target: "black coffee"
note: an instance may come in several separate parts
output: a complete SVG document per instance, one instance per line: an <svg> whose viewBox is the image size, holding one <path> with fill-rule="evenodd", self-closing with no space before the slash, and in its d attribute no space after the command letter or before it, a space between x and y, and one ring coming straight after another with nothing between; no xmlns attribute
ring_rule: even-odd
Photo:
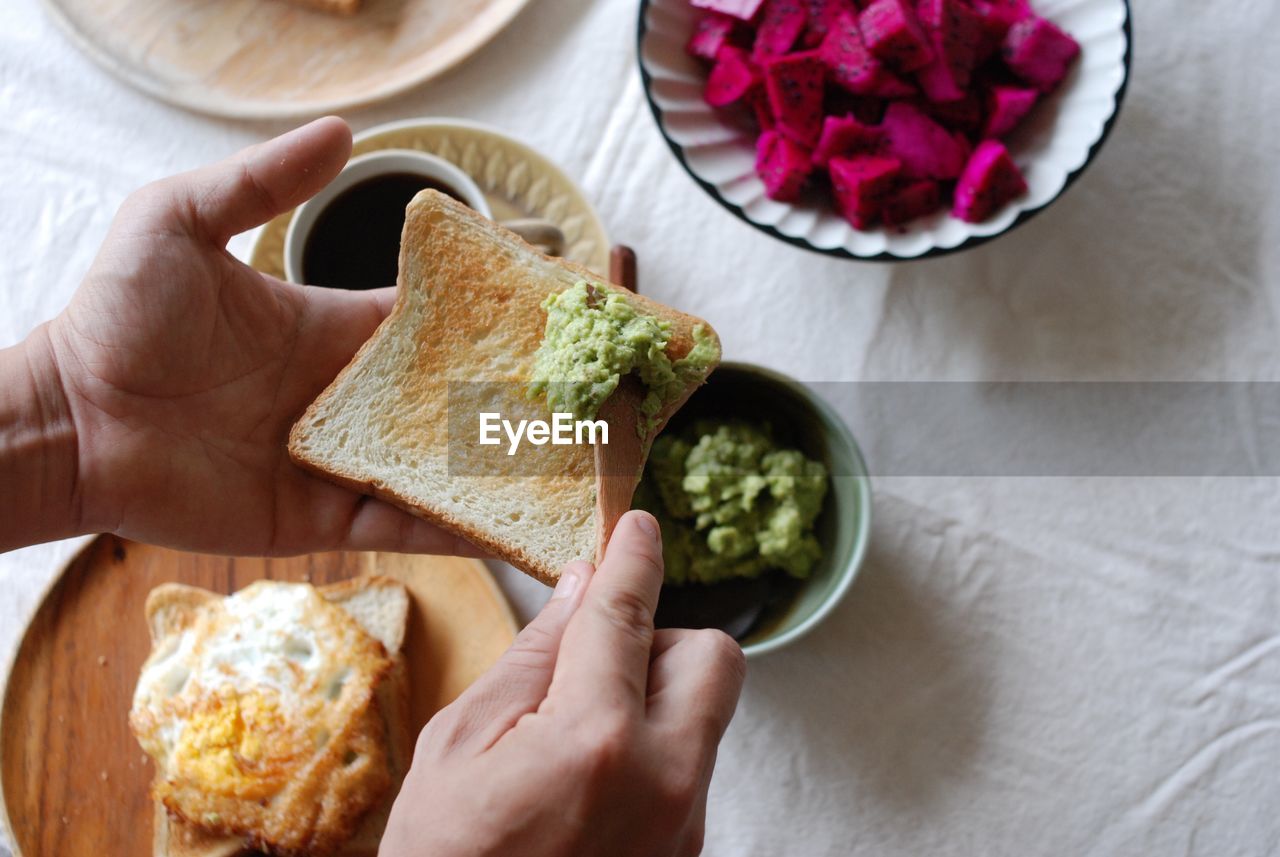
<svg viewBox="0 0 1280 857"><path fill-rule="evenodd" d="M303 251L302 273L304 282L311 285L348 289L370 289L396 285L399 251L406 206L419 191L430 187L461 201L460 193L448 185L411 173L390 173L367 179L354 185L335 197L318 217L306 241Z"/></svg>

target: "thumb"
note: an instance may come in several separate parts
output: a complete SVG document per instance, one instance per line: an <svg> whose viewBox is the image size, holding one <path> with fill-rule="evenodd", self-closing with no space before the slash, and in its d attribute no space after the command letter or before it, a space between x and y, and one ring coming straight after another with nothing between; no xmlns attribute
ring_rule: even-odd
<svg viewBox="0 0 1280 857"><path fill-rule="evenodd" d="M167 193L170 210L189 234L223 247L232 236L260 225L307 200L332 180L346 163L351 151L351 130L344 121L336 117L326 117L244 150L222 161L164 180L160 184Z"/></svg>
<svg viewBox="0 0 1280 857"><path fill-rule="evenodd" d="M552 597L537 616L524 629L495 665L482 676L450 707L452 720L449 741L451 745L468 745L476 752L485 751L514 726L521 716L536 710L545 698L554 670L564 629L582 601L593 569L587 562L574 562L564 567Z"/></svg>

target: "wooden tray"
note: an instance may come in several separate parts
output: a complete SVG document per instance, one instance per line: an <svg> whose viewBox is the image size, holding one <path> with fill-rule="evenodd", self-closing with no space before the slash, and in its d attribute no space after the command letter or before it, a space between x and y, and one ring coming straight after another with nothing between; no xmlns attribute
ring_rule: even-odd
<svg viewBox="0 0 1280 857"><path fill-rule="evenodd" d="M183 553L102 536L75 559L45 597L19 647L0 711L0 792L18 857L117 855L140 857L151 854L152 806L147 791L154 771L129 730L127 716L140 667L151 647L142 609L148 591L162 582L178 581L229 594L260 578L327 583L374 571L404 581L414 602L405 650L412 677L411 713L415 731L494 662L514 638L518 623L485 565L472 559L363 553L319 554L285 559L231 558Z"/></svg>
<svg viewBox="0 0 1280 857"><path fill-rule="evenodd" d="M46 8L75 44L105 69L152 96L200 112L242 118L279 118L317 115L383 100L435 77L476 51L510 22L529 0L366 0L361 12L347 19L290 5L282 0L45 0Z"/></svg>

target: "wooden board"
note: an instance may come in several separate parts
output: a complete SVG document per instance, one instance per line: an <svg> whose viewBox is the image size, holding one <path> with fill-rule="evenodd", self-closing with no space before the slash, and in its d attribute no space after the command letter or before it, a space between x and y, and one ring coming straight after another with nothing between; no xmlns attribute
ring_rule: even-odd
<svg viewBox="0 0 1280 857"><path fill-rule="evenodd" d="M241 118L274 118L316 115L382 100L435 77L473 53L510 22L529 0L365 0L363 10L351 17L334 16L276 0L44 0L50 13L77 46L110 72L151 95L197 111Z"/></svg>
<svg viewBox="0 0 1280 857"><path fill-rule="evenodd" d="M517 621L484 564L472 559L357 553L319 554L285 559L231 558L183 553L102 536L76 558L46 596L19 647L0 711L0 777L9 826L21 857L120 855L139 857L151 854L152 808L147 790L154 771L129 730L127 718L138 673L151 647L142 609L148 592L159 583L177 581L228 594L262 578L324 584L375 571L402 580L414 598L405 650L413 686L411 710L415 731L493 663L514 637Z"/></svg>

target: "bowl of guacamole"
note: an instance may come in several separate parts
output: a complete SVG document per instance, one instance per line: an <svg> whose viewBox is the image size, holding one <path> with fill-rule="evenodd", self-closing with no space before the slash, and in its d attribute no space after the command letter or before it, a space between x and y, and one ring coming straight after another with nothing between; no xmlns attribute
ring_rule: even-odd
<svg viewBox="0 0 1280 857"><path fill-rule="evenodd" d="M861 565L870 525L870 487L862 454L841 418L810 389L780 374L748 364L724 362L656 438L632 505L655 514L663 533L666 578L655 622L661 627L719 627L739 640L749 657L788 645L821 622L843 597Z"/></svg>

